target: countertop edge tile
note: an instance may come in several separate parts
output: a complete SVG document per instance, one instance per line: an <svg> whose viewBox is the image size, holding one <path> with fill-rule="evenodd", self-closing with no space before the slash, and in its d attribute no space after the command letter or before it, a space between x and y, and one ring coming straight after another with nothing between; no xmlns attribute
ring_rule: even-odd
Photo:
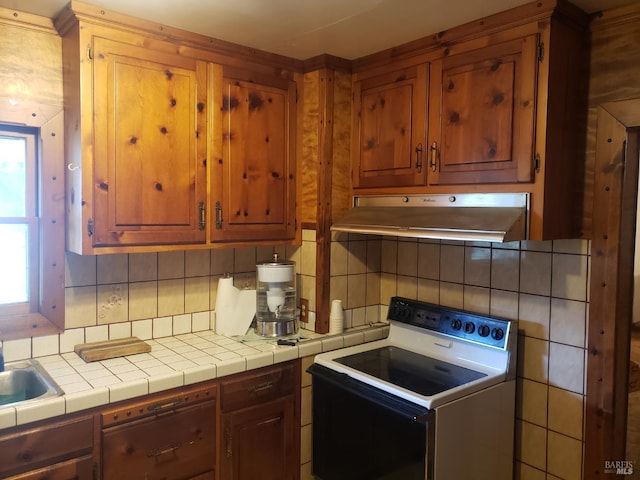
<svg viewBox="0 0 640 480"><path fill-rule="evenodd" d="M146 395L149 393L149 383L147 378L143 378L141 379L131 380L124 383L112 385L108 387L109 389L110 403L114 403L120 401Z"/></svg>
<svg viewBox="0 0 640 480"><path fill-rule="evenodd" d="M15 407L7 407L0 410L0 429L14 427L17 423L16 415L16 411Z"/></svg>
<svg viewBox="0 0 640 480"><path fill-rule="evenodd" d="M189 385L217 378L217 368L215 364L209 364L205 365L202 365L191 367L185 370L184 371L184 384Z"/></svg>
<svg viewBox="0 0 640 480"><path fill-rule="evenodd" d="M184 376L183 372L175 372L158 375L148 378L149 386L149 393L155 393L170 389L179 387L184 385Z"/></svg>
<svg viewBox="0 0 640 480"><path fill-rule="evenodd" d="M251 370L269 366L274 364L274 352L270 351L262 352L246 356L247 370Z"/></svg>
<svg viewBox="0 0 640 480"><path fill-rule="evenodd" d="M59 396L61 397L52 398L24 405L16 406L16 425L22 425L41 420L65 414L66 413L65 408L66 404L64 396Z"/></svg>
<svg viewBox="0 0 640 480"><path fill-rule="evenodd" d="M72 413L84 410L103 405L109 404L110 400L109 390L106 386L93 389L64 395L66 413Z"/></svg>

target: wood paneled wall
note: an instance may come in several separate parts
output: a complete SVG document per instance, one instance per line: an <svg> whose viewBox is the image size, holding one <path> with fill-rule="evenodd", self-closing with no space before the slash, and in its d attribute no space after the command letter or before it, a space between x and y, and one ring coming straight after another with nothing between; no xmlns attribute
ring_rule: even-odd
<svg viewBox="0 0 640 480"><path fill-rule="evenodd" d="M603 12L593 20L591 28L591 46L589 80L589 105L585 145L585 176L583 230L585 237L589 238L592 226L593 191L595 164L597 113L598 105L607 102L626 100L640 97L640 2L628 6Z"/></svg>
<svg viewBox="0 0 640 480"><path fill-rule="evenodd" d="M640 99L640 83L640 3L605 12L593 20L591 31L592 35L590 69L589 109L585 146L585 208L584 227L593 234L589 323L586 420L585 431L584 478L606 478L605 461L624 460L624 438L626 398L626 376L629 354L628 344L631 315L631 285L638 162L637 158L625 158L625 141L637 142L637 135L626 138L626 129L640 125Z"/></svg>
<svg viewBox="0 0 640 480"><path fill-rule="evenodd" d="M50 19L33 15L15 12L8 9L0 8L0 103L2 121L35 126L41 126L63 110L62 51L62 42Z"/></svg>

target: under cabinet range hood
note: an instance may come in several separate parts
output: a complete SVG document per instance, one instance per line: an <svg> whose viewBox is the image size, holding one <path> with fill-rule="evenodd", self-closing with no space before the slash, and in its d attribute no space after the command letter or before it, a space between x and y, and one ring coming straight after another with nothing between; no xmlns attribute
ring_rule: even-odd
<svg viewBox="0 0 640 480"><path fill-rule="evenodd" d="M369 196L354 196L354 206L347 214L332 225L331 230L340 232L448 240L505 242L528 239L529 193L475 193L470 194L397 195Z"/></svg>

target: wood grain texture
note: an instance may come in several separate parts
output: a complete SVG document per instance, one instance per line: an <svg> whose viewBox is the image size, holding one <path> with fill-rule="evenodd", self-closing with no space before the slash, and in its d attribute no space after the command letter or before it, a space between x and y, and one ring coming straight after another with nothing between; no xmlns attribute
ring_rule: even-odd
<svg viewBox="0 0 640 480"><path fill-rule="evenodd" d="M200 228L198 204L206 202L206 170L197 155L198 142L205 142L196 133L198 129L206 130L206 84L198 85L207 77L198 74L198 69L207 72L204 63L176 55L140 48L96 37L93 41L93 101L82 106L82 116L94 116L95 133L90 144L83 147L92 149L94 162L93 193L94 246L107 245L205 243L205 230Z"/></svg>
<svg viewBox="0 0 640 480"><path fill-rule="evenodd" d="M425 185L427 168L424 159L426 148L426 121L428 77L426 63L397 69L389 64L387 72L378 76L360 79L354 78L353 92L352 159L354 174L352 179L354 188Z"/></svg>
<svg viewBox="0 0 640 480"><path fill-rule="evenodd" d="M592 255L592 269L590 289L587 378L586 392L584 478L605 478L604 461L614 458L625 458L626 405L627 401L626 381L629 362L629 333L631 322L633 263L638 172L638 154L637 135L628 138L627 127L640 126L640 109L633 125L624 125L611 115L605 105L598 108L598 124L596 141Z"/></svg>
<svg viewBox="0 0 640 480"><path fill-rule="evenodd" d="M331 201L331 215L334 220L344 214L351 206L351 155L352 97L351 75L347 73L335 72L333 86L333 155Z"/></svg>
<svg viewBox="0 0 640 480"><path fill-rule="evenodd" d="M9 10L0 8L0 52L2 52L2 61L0 65L0 102L2 106L2 120L22 124L41 126L60 112L63 106L62 51L62 42L49 20L39 17L19 14L17 18L24 18L32 23L26 25L15 21L15 17L9 15Z"/></svg>
<svg viewBox="0 0 640 480"><path fill-rule="evenodd" d="M621 274L623 264L632 264L629 255L634 255L627 246L627 251L621 250L624 244L618 246L615 238L608 241L608 231L623 222L628 227L635 224L635 212L624 220L620 206L607 212L607 206L602 203L602 186L608 172L603 166L614 162L615 156L622 153L623 128L640 125L640 49L640 4L636 3L629 6L603 12L591 25L589 104L585 144L585 188L583 196L584 212L582 229L593 238L589 326L589 354L587 366L587 401L585 415L585 453L584 478L603 478L603 461L613 458L624 458L621 442L624 437L623 425L626 381L620 379L628 363L628 358L622 358L628 347L628 338L624 338L625 323L630 321L630 317L624 318L623 310L629 299L621 298L613 288L620 282L630 281ZM621 180L605 187L621 189ZM606 110L599 106L605 102L615 102L606 104ZM629 232L617 232L618 236ZM619 190L616 195L623 196ZM625 291L623 282L621 292Z"/></svg>
<svg viewBox="0 0 640 480"><path fill-rule="evenodd" d="M589 87L588 98L589 106L585 144L585 169L584 173L585 187L582 201L584 212L582 229L588 239L592 226L593 182L595 171L595 153L598 104L605 102L612 102L640 98L640 37L640 4L636 3L623 8L605 11L593 21L591 28L591 46L589 71Z"/></svg>
<svg viewBox="0 0 640 480"><path fill-rule="evenodd" d="M301 210L301 223L306 224L315 224L317 219L317 211L318 193L317 189L318 173L318 158L319 138L318 125L320 112L319 97L319 91L320 75L319 71L304 73L304 91L303 104L304 112L302 120L303 138L301 165L301 174L299 183L301 190L300 196Z"/></svg>
<svg viewBox="0 0 640 480"><path fill-rule="evenodd" d="M432 91L438 90L435 98L431 98L431 106L436 109L439 101L439 139L430 134L430 144L435 140L439 146L436 171L429 175L429 182L435 184L486 183L484 184L529 182L533 180L533 153L536 88L538 35L532 35L509 42L502 43L464 54L445 57L442 61L442 78L432 79L436 84Z"/></svg>
<svg viewBox="0 0 640 480"><path fill-rule="evenodd" d="M316 237L316 271L321 273L316 275L316 315L315 330L319 333L327 333L329 329L330 287L330 276L325 273L330 271L331 240L330 228L332 221L332 208L331 204L333 157L333 121L334 99L334 74L333 70L321 69L319 73L319 89L318 146L318 207Z"/></svg>
<svg viewBox="0 0 640 480"><path fill-rule="evenodd" d="M88 343L75 345L74 350L85 362L90 362L140 353L147 353L151 351L151 346L137 337L129 337L120 339Z"/></svg>

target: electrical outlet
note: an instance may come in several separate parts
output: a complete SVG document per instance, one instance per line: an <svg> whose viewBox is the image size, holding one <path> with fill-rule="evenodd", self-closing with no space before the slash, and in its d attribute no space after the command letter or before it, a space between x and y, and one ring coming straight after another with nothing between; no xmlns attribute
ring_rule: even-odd
<svg viewBox="0 0 640 480"><path fill-rule="evenodd" d="M300 303L300 321L306 323L309 321L309 300L304 298L301 298Z"/></svg>

